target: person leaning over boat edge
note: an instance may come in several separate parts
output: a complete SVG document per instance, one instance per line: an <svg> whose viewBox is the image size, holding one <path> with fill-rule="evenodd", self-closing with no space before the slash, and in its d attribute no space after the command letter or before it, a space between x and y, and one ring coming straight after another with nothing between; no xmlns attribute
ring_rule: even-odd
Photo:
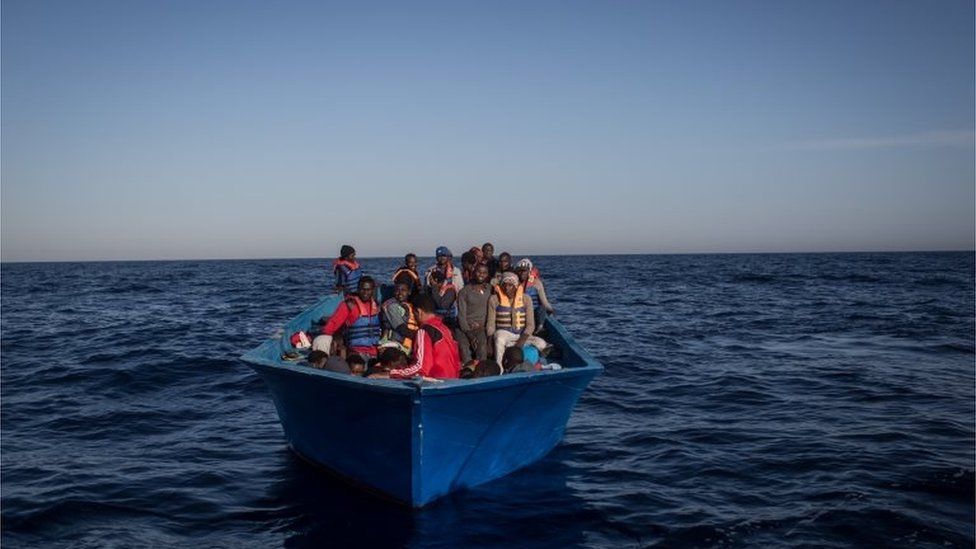
<svg viewBox="0 0 976 549"><path fill-rule="evenodd" d="M424 282L425 287L430 287L431 283L431 275L435 270L443 272L446 279L459 291L464 285L460 270L453 265L453 257L451 251L445 246L439 246L435 251L436 262L425 271Z"/></svg>
<svg viewBox="0 0 976 549"><path fill-rule="evenodd" d="M501 284L495 287L495 295L491 296L488 303L488 315L486 333L488 337L494 339L495 360L500 361L505 349L512 346L522 347L526 344L532 345L541 351L545 349L547 345L545 341L537 336L532 335L534 328L534 319L530 309L531 301L526 297L515 273L508 272L502 275Z"/></svg>
<svg viewBox="0 0 976 549"><path fill-rule="evenodd" d="M410 292L411 296L415 295L419 292L421 284L420 276L417 270L417 256L413 253L407 253L404 258L404 264L395 271L392 278L393 283L406 282L410 285Z"/></svg>
<svg viewBox="0 0 976 549"><path fill-rule="evenodd" d="M362 268L356 259L356 251L351 245L342 245L340 251L340 257L333 261L333 270L335 278L335 288L337 293L342 293L345 295L351 295L357 291L359 281L363 274Z"/></svg>
<svg viewBox="0 0 976 549"><path fill-rule="evenodd" d="M433 299L427 295L415 296L412 302L421 326L418 331L411 364L404 368L390 370L390 378L399 379L421 376L442 379L455 379L459 377L460 369L460 360L457 344L452 335L450 330L434 312L435 306Z"/></svg>
<svg viewBox="0 0 976 549"><path fill-rule="evenodd" d="M328 343L331 343L331 339L341 328L345 328L345 344L350 352L372 357L377 355L377 347L381 333L380 308L374 299L375 291L375 281L370 276L364 276L359 279L356 294L350 295L340 304L322 329L322 335L317 337L313 341L313 349L319 349L326 345L320 338L328 337Z"/></svg>
<svg viewBox="0 0 976 549"><path fill-rule="evenodd" d="M408 281L402 280L394 284L394 296L382 303L382 319L383 335L379 346L383 346L388 343L396 346L408 354L411 350L416 333L419 327L413 307L409 302L411 295L411 285Z"/></svg>
<svg viewBox="0 0 976 549"><path fill-rule="evenodd" d="M489 267L483 263L476 267L473 281L467 285L459 292L457 301L459 330L456 338L459 344L462 362L466 363L473 358L482 361L487 359L488 351L488 341L485 329L487 324L488 302L493 292L492 287L488 282Z"/></svg>

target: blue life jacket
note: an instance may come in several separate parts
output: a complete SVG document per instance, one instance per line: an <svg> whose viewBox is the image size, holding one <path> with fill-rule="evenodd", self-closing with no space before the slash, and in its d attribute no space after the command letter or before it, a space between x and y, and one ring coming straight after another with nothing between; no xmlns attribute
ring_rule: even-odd
<svg viewBox="0 0 976 549"><path fill-rule="evenodd" d="M381 327L380 310L375 302L371 302L367 305L356 296L352 296L344 301L351 310L358 310L359 316L355 322L347 326L345 338L347 347L370 347L378 344L381 334Z"/></svg>
<svg viewBox="0 0 976 549"><path fill-rule="evenodd" d="M352 262L342 259L334 261L334 269L336 286L340 286L346 296L357 291L359 281L363 275L362 267L356 262Z"/></svg>

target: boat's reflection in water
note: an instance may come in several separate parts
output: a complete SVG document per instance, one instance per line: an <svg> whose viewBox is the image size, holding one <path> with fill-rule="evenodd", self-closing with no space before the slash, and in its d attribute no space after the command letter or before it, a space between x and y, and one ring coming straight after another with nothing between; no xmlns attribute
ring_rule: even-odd
<svg viewBox="0 0 976 549"><path fill-rule="evenodd" d="M287 450L282 480L273 485L268 503L280 512L277 529L282 532L286 547L334 547L349 546L376 547L431 546L454 547L509 544L514 546L563 547L579 545L584 542L583 528L597 519L586 507L585 502L569 485L572 469L567 463L570 450L558 446L548 457L513 474L477 487L451 494L420 510L412 510L406 506L375 496L330 475Z"/></svg>

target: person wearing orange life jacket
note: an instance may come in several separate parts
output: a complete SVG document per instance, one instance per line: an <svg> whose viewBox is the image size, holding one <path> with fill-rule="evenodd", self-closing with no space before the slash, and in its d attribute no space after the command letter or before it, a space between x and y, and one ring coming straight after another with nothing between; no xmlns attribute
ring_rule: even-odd
<svg viewBox="0 0 976 549"><path fill-rule="evenodd" d="M322 335L313 340L313 349L319 349L325 346L324 342L331 343L331 338L344 329L345 345L350 352L374 358L377 354L377 347L381 334L380 308L374 299L375 289L375 282L370 276L362 276L359 281L357 288L357 293L349 296L340 304L322 329ZM320 338L328 337L328 340L320 341Z"/></svg>
<svg viewBox="0 0 976 549"><path fill-rule="evenodd" d="M356 259L356 251L351 245L342 245L340 251L340 257L333 261L333 272L335 276L335 288L338 293L342 293L347 296L356 293L359 281L363 274L362 268Z"/></svg>
<svg viewBox="0 0 976 549"><path fill-rule="evenodd" d="M427 269L425 273L424 280L425 287L431 287L431 275L435 270L440 271L444 274L446 280L454 286L458 292L464 285L460 270L453 265L453 256L450 250L445 246L440 246L435 250L436 263Z"/></svg>
<svg viewBox="0 0 976 549"><path fill-rule="evenodd" d="M455 379L459 377L461 364L457 344L450 330L434 312L435 304L431 296L422 294L413 298L412 302L421 326L415 342L412 361L407 367L389 370L389 378L401 379L419 376L447 379Z"/></svg>
<svg viewBox="0 0 976 549"><path fill-rule="evenodd" d="M411 294L411 287L409 283L401 280L395 284L393 296L382 304L382 317L383 337L379 346L395 346L406 353L410 353L419 327L415 312L409 301Z"/></svg>
<svg viewBox="0 0 976 549"><path fill-rule="evenodd" d="M412 253L408 253L404 258L404 264L395 271L392 278L393 283L407 282L410 286L410 292L411 296L417 294L421 287L421 283L420 276L417 270L417 256Z"/></svg>
<svg viewBox="0 0 976 549"><path fill-rule="evenodd" d="M555 311L548 301L545 289L537 268L533 267L531 260L527 258L520 259L515 267L515 271L519 278L520 284L522 284L524 293L532 299L532 308L534 313L535 327L535 332L539 332L543 327L545 323L547 315L554 315Z"/></svg>
<svg viewBox="0 0 976 549"><path fill-rule="evenodd" d="M506 348L513 346L522 347L526 344L534 346L541 351L547 347L547 343L540 337L532 335L534 328L534 316L531 310L531 300L526 296L516 274L508 271L502 275L501 282L495 289L495 294L488 300L488 313L486 331L487 336L494 339L495 357L496 361L500 360Z"/></svg>

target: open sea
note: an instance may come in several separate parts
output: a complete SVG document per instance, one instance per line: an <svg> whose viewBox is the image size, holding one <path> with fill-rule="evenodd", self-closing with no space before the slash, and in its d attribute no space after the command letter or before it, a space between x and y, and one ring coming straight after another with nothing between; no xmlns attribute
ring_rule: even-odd
<svg viewBox="0 0 976 549"><path fill-rule="evenodd" d="M327 260L207 261L3 264L0 270L0 522L3 547L459 547L834 546L973 547L974 541L974 425L976 421L974 253L588 256L536 257L557 315L582 344L607 367L578 402L562 444L541 462L501 480L448 497L417 513L363 494L303 462L288 450L275 410L261 379L238 358L328 291L331 279ZM394 259L364 260L366 272L387 279L397 263Z"/></svg>

